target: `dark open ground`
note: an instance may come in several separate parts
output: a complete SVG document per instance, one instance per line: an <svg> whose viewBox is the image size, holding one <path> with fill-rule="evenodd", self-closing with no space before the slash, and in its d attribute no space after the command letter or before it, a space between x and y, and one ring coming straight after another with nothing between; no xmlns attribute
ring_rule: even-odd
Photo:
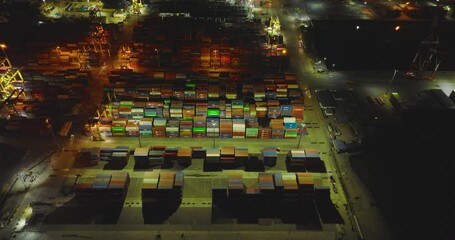
<svg viewBox="0 0 455 240"><path fill-rule="evenodd" d="M363 154L351 156L351 164L354 170L366 184L377 200L394 234L396 239L455 239L455 231L453 227L453 220L455 216L453 193L455 186L453 178L455 167L455 156L453 139L455 114L438 112L422 111L406 114L402 124L391 124L378 127L367 137L368 145Z"/></svg>
<svg viewBox="0 0 455 240"><path fill-rule="evenodd" d="M326 63L330 67L335 64L334 70L380 70L397 68L401 70L408 70L411 65L413 59L420 46L421 42L430 35L431 21L370 21L352 20L324 21L318 20L313 22L314 26L314 32L315 46L318 52L321 57L327 57ZM443 55L440 70L455 70L455 64L455 22L439 22L438 33L440 43L439 50ZM396 26L401 26L399 31L394 30ZM359 26L359 30L356 30L356 26Z"/></svg>

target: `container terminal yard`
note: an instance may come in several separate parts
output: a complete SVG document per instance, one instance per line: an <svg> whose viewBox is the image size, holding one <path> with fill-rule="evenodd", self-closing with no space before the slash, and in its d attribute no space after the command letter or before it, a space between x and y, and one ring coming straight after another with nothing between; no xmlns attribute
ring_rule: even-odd
<svg viewBox="0 0 455 240"><path fill-rule="evenodd" d="M431 238L452 240L455 234L445 219L454 217L449 202L451 163L450 143L438 140L453 131L455 100L453 42L453 2L347 1L169 1L147 2L138 0L119 7L110 2L76 2L48 1L24 3L7 2L0 10L0 84L1 90L0 181L0 239L387 239ZM30 21L20 21L28 13Z"/></svg>

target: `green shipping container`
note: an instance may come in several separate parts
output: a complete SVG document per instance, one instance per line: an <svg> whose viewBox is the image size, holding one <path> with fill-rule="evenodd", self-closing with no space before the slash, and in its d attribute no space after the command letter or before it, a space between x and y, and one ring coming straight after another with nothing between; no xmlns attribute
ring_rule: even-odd
<svg viewBox="0 0 455 240"><path fill-rule="evenodd" d="M202 127L194 127L193 130L193 132L206 132L206 128Z"/></svg>
<svg viewBox="0 0 455 240"><path fill-rule="evenodd" d="M208 109L207 112L207 116L210 117L219 117L220 115L220 110L218 109Z"/></svg>
<svg viewBox="0 0 455 240"><path fill-rule="evenodd" d="M116 126L112 127L112 129L113 133L114 131L117 132L124 132L126 128L124 127L119 126Z"/></svg>

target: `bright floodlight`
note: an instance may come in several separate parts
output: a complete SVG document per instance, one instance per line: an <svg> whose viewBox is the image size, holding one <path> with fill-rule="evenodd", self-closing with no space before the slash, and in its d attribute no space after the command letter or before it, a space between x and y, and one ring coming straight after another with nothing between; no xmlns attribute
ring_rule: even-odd
<svg viewBox="0 0 455 240"><path fill-rule="evenodd" d="M400 30L400 26L396 26L395 28L395 32L396 31Z"/></svg>
<svg viewBox="0 0 455 240"><path fill-rule="evenodd" d="M361 27L357 25L356 28L357 30Z"/></svg>

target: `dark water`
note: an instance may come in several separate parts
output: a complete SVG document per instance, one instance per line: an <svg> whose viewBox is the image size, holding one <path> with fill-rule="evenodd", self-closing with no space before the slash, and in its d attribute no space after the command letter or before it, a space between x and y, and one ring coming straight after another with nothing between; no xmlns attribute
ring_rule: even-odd
<svg viewBox="0 0 455 240"><path fill-rule="evenodd" d="M348 20L329 21L319 20L313 22L314 26L314 32L315 46L321 57L327 57L327 64L330 68L335 63L334 69L343 70L380 70L397 68L401 70L407 70L411 65L413 59L420 46L421 42L430 35L432 22L430 21L370 21ZM442 57L442 62L440 66L440 70L455 70L455 27L455 22L445 22L439 22L437 30L439 41L439 50ZM395 32L395 26L400 26L399 30ZM358 30L355 28L359 26Z"/></svg>

